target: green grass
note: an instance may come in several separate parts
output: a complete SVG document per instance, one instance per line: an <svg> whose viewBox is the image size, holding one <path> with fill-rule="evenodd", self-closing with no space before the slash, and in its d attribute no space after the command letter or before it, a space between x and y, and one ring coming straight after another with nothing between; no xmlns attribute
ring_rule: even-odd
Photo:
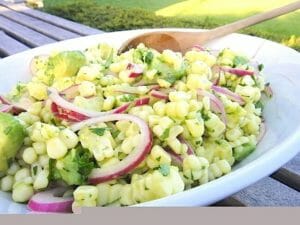
<svg viewBox="0 0 300 225"><path fill-rule="evenodd" d="M294 0L270 0L266 1L258 0L189 0L184 1L174 0L116 0L112 1L108 0L94 0L94 5L89 10L85 9L78 9L78 7L86 7L82 1L78 0L44 0L46 11L92 26L109 31L140 28L147 27L191 27L210 28L232 22L250 15L293 2ZM300 10L295 12L257 25L241 31L241 32L262 37L286 44L300 51ZM110 7L105 6L110 5Z"/></svg>
<svg viewBox="0 0 300 225"><path fill-rule="evenodd" d="M184 1L180 0L95 0L95 2L96 2L103 5L108 5L120 7L129 8L140 8L155 12L156 11L174 4L179 3ZM44 0L46 7L58 5L58 4L62 5L74 2L76 2L76 0Z"/></svg>

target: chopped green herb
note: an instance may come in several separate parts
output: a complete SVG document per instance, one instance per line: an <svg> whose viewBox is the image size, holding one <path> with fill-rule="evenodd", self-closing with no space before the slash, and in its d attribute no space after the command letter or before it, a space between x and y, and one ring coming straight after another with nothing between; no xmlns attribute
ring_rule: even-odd
<svg viewBox="0 0 300 225"><path fill-rule="evenodd" d="M33 175L36 176L37 174L37 172L38 166L34 166L32 169Z"/></svg>
<svg viewBox="0 0 300 225"><path fill-rule="evenodd" d="M188 180L189 180L189 177L185 175L183 175L184 178Z"/></svg>
<svg viewBox="0 0 300 225"><path fill-rule="evenodd" d="M111 133L112 137L115 138L120 134L120 131L118 130L112 130Z"/></svg>
<svg viewBox="0 0 300 225"><path fill-rule="evenodd" d="M202 117L204 121L206 121L210 119L210 117L206 114L202 114Z"/></svg>
<svg viewBox="0 0 300 225"><path fill-rule="evenodd" d="M168 176L170 173L170 166L166 164L162 164L161 166L160 164L159 171L163 176Z"/></svg>
<svg viewBox="0 0 300 225"><path fill-rule="evenodd" d="M202 141L196 141L195 144L197 145L201 145L202 143Z"/></svg>
<svg viewBox="0 0 300 225"><path fill-rule="evenodd" d="M168 138L169 137L170 129L171 128L167 128L167 130L166 128L161 136L161 139L164 140Z"/></svg>
<svg viewBox="0 0 300 225"><path fill-rule="evenodd" d="M161 156L160 156L155 159L158 161L160 161L161 160Z"/></svg>
<svg viewBox="0 0 300 225"><path fill-rule="evenodd" d="M259 109L263 110L264 106L262 102L260 101L259 101L255 104L255 108L261 108Z"/></svg>
<svg viewBox="0 0 300 225"><path fill-rule="evenodd" d="M258 66L258 70L261 71L264 69L264 65L263 64L259 64Z"/></svg>
<svg viewBox="0 0 300 225"><path fill-rule="evenodd" d="M120 99L121 102L130 102L134 100L135 98L135 96L131 95L123 95Z"/></svg>
<svg viewBox="0 0 300 225"><path fill-rule="evenodd" d="M150 51L149 51L143 56L143 60L146 64L150 65L154 57L153 53Z"/></svg>
<svg viewBox="0 0 300 225"><path fill-rule="evenodd" d="M106 131L111 129L108 127L103 127L101 128L90 128L90 131L93 133L98 135L99 136L103 136L105 132Z"/></svg>
<svg viewBox="0 0 300 225"><path fill-rule="evenodd" d="M59 160L62 167L57 168L57 160L50 160L50 180L62 180L69 185L80 185L85 184L91 171L95 167L95 163L93 158L89 151L90 150L85 149L80 146L76 148L69 151L65 157Z"/></svg>
<svg viewBox="0 0 300 225"><path fill-rule="evenodd" d="M221 145L223 143L219 140L215 140L215 143L219 145Z"/></svg>

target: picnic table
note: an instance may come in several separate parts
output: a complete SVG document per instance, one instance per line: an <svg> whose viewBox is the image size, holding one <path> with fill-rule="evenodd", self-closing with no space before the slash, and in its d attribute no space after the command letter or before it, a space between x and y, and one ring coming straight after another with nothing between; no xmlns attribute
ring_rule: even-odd
<svg viewBox="0 0 300 225"><path fill-rule="evenodd" d="M80 24L36 10L27 7L22 3L10 3L0 0L0 57L5 57L28 49L63 40L89 35L102 33L103 31L99 30ZM270 176L265 178L237 193L225 199L214 204L214 206L300 206L300 153L295 158Z"/></svg>

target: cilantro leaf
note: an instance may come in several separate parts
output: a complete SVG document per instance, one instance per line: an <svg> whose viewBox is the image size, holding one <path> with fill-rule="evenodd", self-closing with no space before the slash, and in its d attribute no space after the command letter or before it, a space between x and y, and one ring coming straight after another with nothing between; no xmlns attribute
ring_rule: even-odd
<svg viewBox="0 0 300 225"><path fill-rule="evenodd" d="M259 64L258 66L258 70L261 71L264 69L264 65L263 64Z"/></svg>
<svg viewBox="0 0 300 225"><path fill-rule="evenodd" d="M120 99L121 102L130 102L134 100L135 98L135 96L131 95L123 95Z"/></svg>
<svg viewBox="0 0 300 225"><path fill-rule="evenodd" d="M165 139L169 137L170 129L171 128L167 128L167 130L166 128L160 138L164 140Z"/></svg>
<svg viewBox="0 0 300 225"><path fill-rule="evenodd" d="M260 101L258 101L257 103L256 101L255 108L260 108L262 111L264 107L264 104Z"/></svg>
<svg viewBox="0 0 300 225"><path fill-rule="evenodd" d="M106 131L111 129L108 127L103 127L101 128L90 128L89 130L93 133L99 136L103 136L105 132Z"/></svg>
<svg viewBox="0 0 300 225"><path fill-rule="evenodd" d="M149 65L149 63L150 65L154 57L153 53L150 51L148 51L143 57L143 61L147 64Z"/></svg>
<svg viewBox="0 0 300 225"><path fill-rule="evenodd" d="M168 176L170 173L170 166L167 164L164 164L160 165L159 169L158 169L160 173L164 176Z"/></svg>
<svg viewBox="0 0 300 225"><path fill-rule="evenodd" d="M88 177L92 169L94 168L95 164L91 155L89 151L81 147L69 151L65 157L59 160L50 160L50 176L52 180L62 180L69 185L81 185L86 183ZM61 166L57 167L58 163Z"/></svg>

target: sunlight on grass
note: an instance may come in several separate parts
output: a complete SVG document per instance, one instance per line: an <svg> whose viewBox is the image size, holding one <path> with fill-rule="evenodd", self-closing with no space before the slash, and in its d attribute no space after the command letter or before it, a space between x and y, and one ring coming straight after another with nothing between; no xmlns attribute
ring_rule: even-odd
<svg viewBox="0 0 300 225"><path fill-rule="evenodd" d="M279 7L286 4L294 2L296 0L269 0L265 1L259 0L244 1L238 0L189 0L174 4L156 11L157 15L168 16L189 16L193 15L194 16L206 14L204 15L222 15L226 14L237 15L241 15L250 14L254 12L265 11L268 9Z"/></svg>

